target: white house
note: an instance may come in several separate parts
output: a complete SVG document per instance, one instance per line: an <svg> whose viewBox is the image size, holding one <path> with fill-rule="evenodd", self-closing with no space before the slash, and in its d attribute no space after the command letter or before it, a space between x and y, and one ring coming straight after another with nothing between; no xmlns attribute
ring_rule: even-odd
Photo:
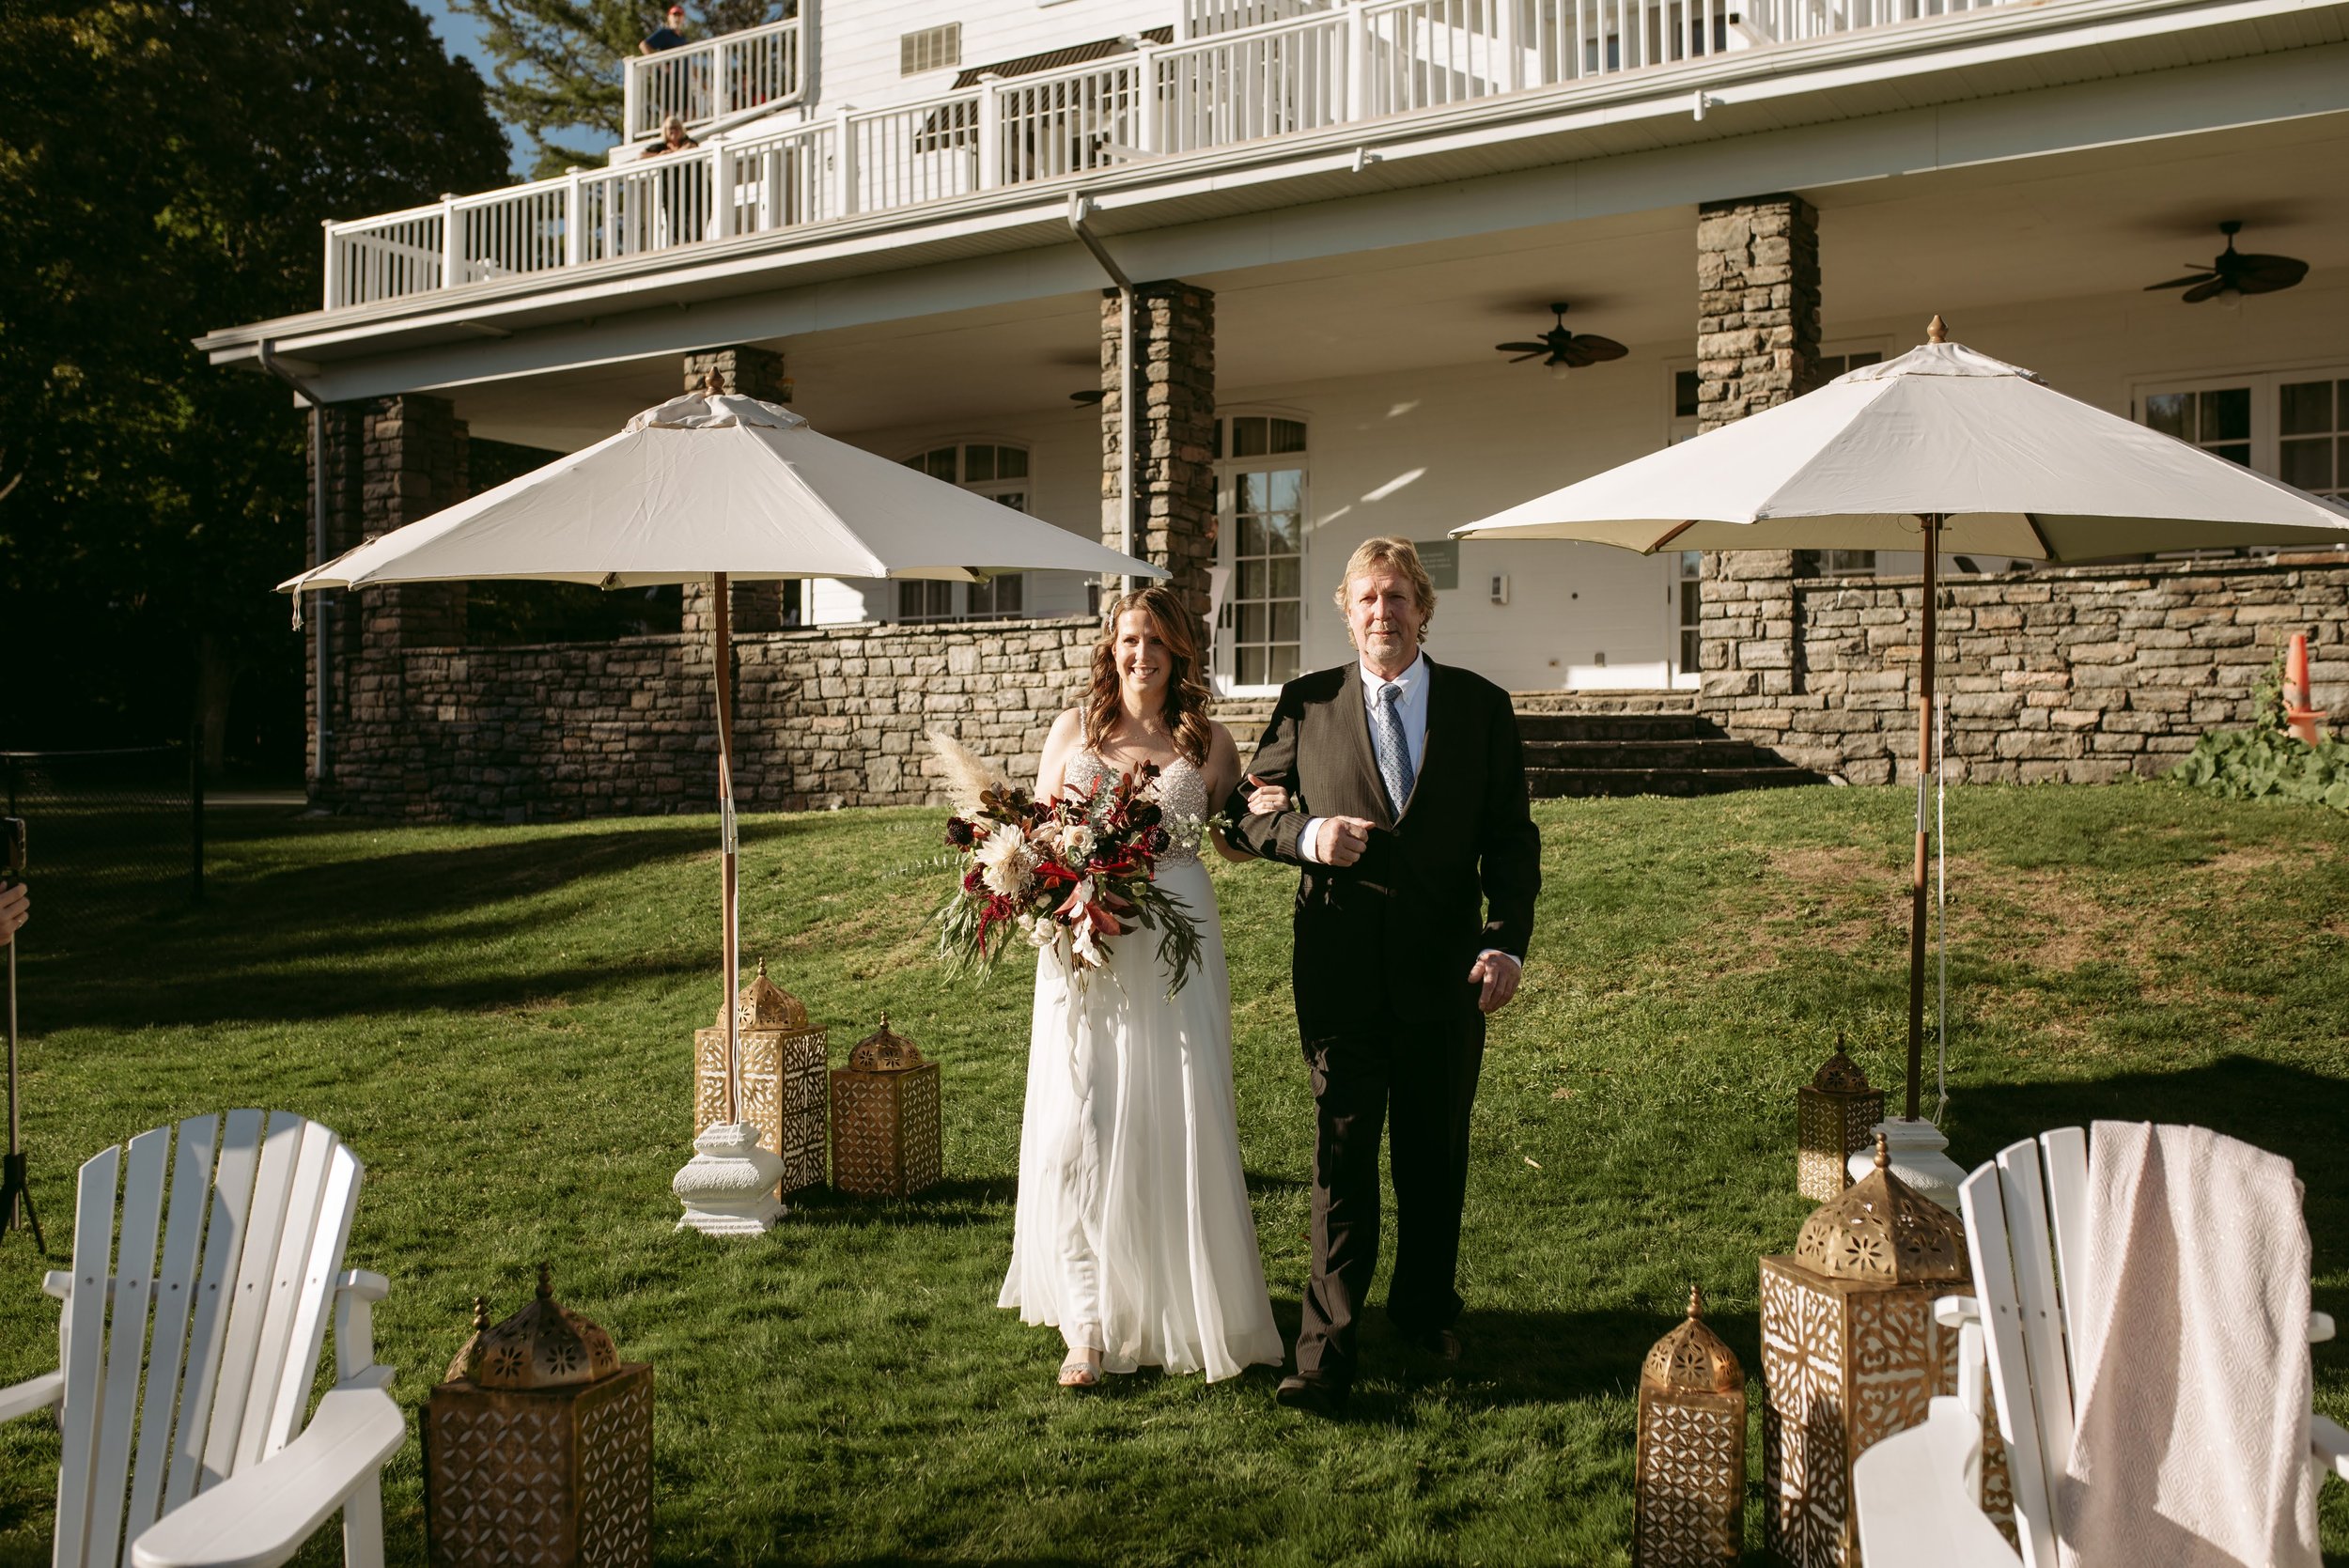
<svg viewBox="0 0 2349 1568"><path fill-rule="evenodd" d="M2328 0L804 0L794 20L629 63L631 143L601 169L328 225L321 308L204 338L216 363L275 365L330 404L429 395L481 438L571 450L677 388L681 354L760 349L816 426L1086 533L1097 530L1213 571L1220 686L1242 695L1346 654L1331 579L1355 542L1375 533L1420 538L1621 461L1863 357L1901 352L1937 311L1971 347L2033 367L2056 386L2325 493L2349 490L2349 4ZM1433 648L1521 691L1694 688L1703 663L1701 563L1557 544L1472 542L1446 552ZM793 609L807 623L1081 614L1091 584L1033 578L973 588L863 582L811 584ZM2308 264L2295 286L2201 300L2159 287L2229 246ZM1613 338L1629 352L1564 375L1495 349L1552 329ZM1120 333L1150 377L1131 441L1147 461L1128 486ZM646 162L635 155L672 109L697 126L699 150ZM1900 572L1914 559L1850 557L1798 567L1833 576ZM1103 299L1122 280L1143 287L1132 311Z"/></svg>

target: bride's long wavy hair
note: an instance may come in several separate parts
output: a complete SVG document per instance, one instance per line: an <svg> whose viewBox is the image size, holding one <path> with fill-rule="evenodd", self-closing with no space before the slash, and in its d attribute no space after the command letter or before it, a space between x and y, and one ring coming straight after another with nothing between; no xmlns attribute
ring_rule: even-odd
<svg viewBox="0 0 2349 1568"><path fill-rule="evenodd" d="M1083 726L1086 745L1097 752L1106 745L1121 713L1121 682L1116 664L1117 628L1125 613L1146 613L1174 663L1167 683L1162 713L1178 753L1195 768L1204 767L1213 735L1206 713L1212 695L1200 648L1198 618L1190 613L1175 591L1161 582L1119 597L1108 611L1092 656L1089 688L1083 706Z"/></svg>

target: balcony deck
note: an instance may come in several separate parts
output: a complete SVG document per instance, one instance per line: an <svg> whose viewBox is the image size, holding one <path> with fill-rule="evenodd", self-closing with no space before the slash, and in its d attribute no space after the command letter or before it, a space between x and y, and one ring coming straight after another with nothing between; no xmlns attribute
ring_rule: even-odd
<svg viewBox="0 0 2349 1568"><path fill-rule="evenodd" d="M1750 74L1776 55L1844 36L1951 29L1976 17L2050 8L2044 0L1346 0L1346 4L914 102L712 137L702 148L327 225L324 307L331 312L818 225L864 215L942 204L991 191L1069 182L1153 163L1388 122L1469 118L1494 101L1554 96L1561 88L1666 79L1689 90L1692 114L1703 117L1708 81ZM672 111L704 125L758 107L797 101L801 19L630 62L630 129L638 134Z"/></svg>

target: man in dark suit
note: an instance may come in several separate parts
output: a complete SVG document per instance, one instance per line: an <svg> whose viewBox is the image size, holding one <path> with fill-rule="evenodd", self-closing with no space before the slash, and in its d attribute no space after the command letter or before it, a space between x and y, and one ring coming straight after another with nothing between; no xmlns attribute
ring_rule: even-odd
<svg viewBox="0 0 2349 1568"><path fill-rule="evenodd" d="M1515 996L1528 947L1540 879L1538 831L1531 819L1516 721L1506 692L1473 673L1427 660L1419 644L1436 603L1433 586L1408 540L1377 537L1354 551L1337 597L1360 661L1288 682L1249 769L1254 783L1286 791L1284 809L1251 815L1245 793L1232 797L1233 836L1248 850L1303 869L1295 912L1294 1000L1317 1109L1312 1265L1294 1373L1278 1387L1281 1404L1331 1416L1342 1410L1357 1367L1357 1330L1377 1259L1381 1126L1391 1128L1391 1163L1397 1205L1397 1253L1386 1305L1390 1319L1409 1343L1450 1360L1460 1353L1453 1327L1464 1305L1455 1286L1467 1172L1470 1115L1483 1053L1486 1017Z"/></svg>

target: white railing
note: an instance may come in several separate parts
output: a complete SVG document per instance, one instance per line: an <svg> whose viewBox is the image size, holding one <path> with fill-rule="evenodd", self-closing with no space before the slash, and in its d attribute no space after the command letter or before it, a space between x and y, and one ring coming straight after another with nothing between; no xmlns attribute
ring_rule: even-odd
<svg viewBox="0 0 2349 1568"><path fill-rule="evenodd" d="M1332 8L1333 0L1184 0L1180 38L1186 41L1283 21L1314 11Z"/></svg>
<svg viewBox="0 0 2349 1568"><path fill-rule="evenodd" d="M763 107L780 107L798 102L802 89L801 22L796 18L630 58L624 63L624 132L630 141L658 135L667 116L678 115L691 129Z"/></svg>
<svg viewBox="0 0 2349 1568"><path fill-rule="evenodd" d="M1379 117L1430 111L1507 92L1636 70L1733 51L1980 9L2003 0L1350 0L1328 9L1303 8L1305 0L1263 0L1298 15L1045 73L982 82L973 89L920 102L837 115L764 134L713 137L702 147L326 227L325 306L331 309L946 200L1007 186L1076 179L1140 160L1187 154Z"/></svg>

